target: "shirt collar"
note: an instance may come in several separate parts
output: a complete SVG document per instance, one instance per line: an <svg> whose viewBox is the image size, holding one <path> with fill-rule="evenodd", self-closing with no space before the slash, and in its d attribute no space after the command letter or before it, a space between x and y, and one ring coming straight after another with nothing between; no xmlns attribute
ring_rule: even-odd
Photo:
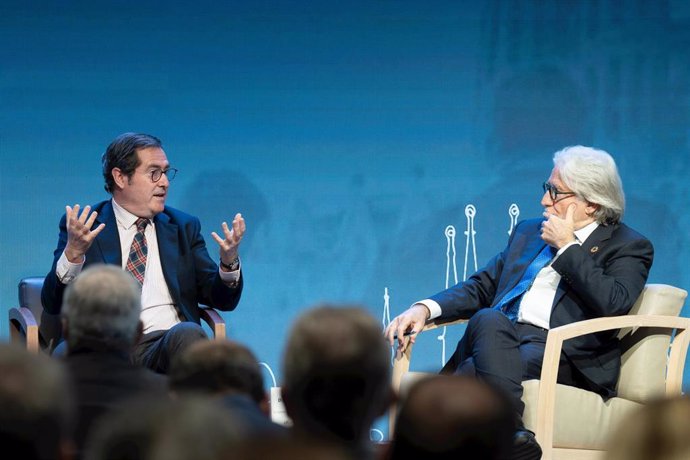
<svg viewBox="0 0 690 460"><path fill-rule="evenodd" d="M131 213L117 203L113 198L111 201L113 206L113 210L115 215L116 220L119 226L124 229L128 229L134 225L139 217ZM149 218L149 224L151 224L151 220Z"/></svg>
<svg viewBox="0 0 690 460"><path fill-rule="evenodd" d="M584 243L589 236L598 228L599 224L597 221L595 221L578 230L575 230L574 233L577 240L580 244Z"/></svg>

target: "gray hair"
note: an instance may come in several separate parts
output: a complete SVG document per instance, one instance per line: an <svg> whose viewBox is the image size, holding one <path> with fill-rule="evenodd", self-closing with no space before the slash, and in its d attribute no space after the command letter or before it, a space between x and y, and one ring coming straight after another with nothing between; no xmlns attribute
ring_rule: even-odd
<svg viewBox="0 0 690 460"><path fill-rule="evenodd" d="M86 269L67 287L64 298L62 314L68 325L68 344L70 348L78 345L86 340L104 343L117 348L128 348L132 346L137 337L139 320L141 312L141 290L133 277L116 266L99 264Z"/></svg>
<svg viewBox="0 0 690 460"><path fill-rule="evenodd" d="M594 213L594 218L601 224L611 224L620 222L623 216L625 208L625 198L621 181L615 161L606 151L579 145L564 148L554 154L553 161L563 183L579 197L588 202L600 206Z"/></svg>

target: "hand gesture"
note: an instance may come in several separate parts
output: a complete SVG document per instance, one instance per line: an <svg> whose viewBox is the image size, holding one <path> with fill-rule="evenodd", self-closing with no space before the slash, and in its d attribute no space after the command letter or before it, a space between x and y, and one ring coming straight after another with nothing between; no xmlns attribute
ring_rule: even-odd
<svg viewBox="0 0 690 460"><path fill-rule="evenodd" d="M225 221L222 223L222 227L225 238L221 238L216 232L212 232L211 235L220 247L220 258L223 263L229 265L238 257L238 248L241 240L245 232L246 228L245 222L241 214L237 213L232 222L232 230Z"/></svg>
<svg viewBox="0 0 690 460"><path fill-rule="evenodd" d="M91 212L91 207L87 205L79 215L80 205L76 204L74 207L66 206L66 215L67 243L64 252L68 260L73 263L81 263L86 253L97 236L105 227L104 222L94 229L92 227L98 214L97 212Z"/></svg>
<svg viewBox="0 0 690 460"><path fill-rule="evenodd" d="M416 334L423 329L429 316L429 311L427 307L422 304L415 304L400 315L393 319L386 329L384 335L388 340L391 346L395 346L395 341L397 338L397 350L398 354L404 352L407 347L408 343L414 343L416 338Z"/></svg>
<svg viewBox="0 0 690 460"><path fill-rule="evenodd" d="M544 211L544 216L546 220L542 223L541 236L544 241L551 246L559 249L569 243L575 241L574 229L575 230L574 214L576 206L574 203L569 205L566 211L566 217L562 219L556 215Z"/></svg>

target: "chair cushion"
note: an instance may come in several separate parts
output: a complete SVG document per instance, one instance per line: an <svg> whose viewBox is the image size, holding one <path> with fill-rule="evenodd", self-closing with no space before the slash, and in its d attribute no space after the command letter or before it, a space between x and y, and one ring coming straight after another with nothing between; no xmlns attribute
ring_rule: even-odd
<svg viewBox="0 0 690 460"><path fill-rule="evenodd" d="M647 284L638 299L633 306L629 314L634 315L651 315L678 316L682 308L688 293L684 290L670 285L662 284Z"/></svg>
<svg viewBox="0 0 690 460"><path fill-rule="evenodd" d="M569 448L603 450L609 435L618 425L623 420L636 409L640 407L640 403L616 397L605 401L598 394L574 387L558 384L556 388L555 407L556 420L554 425L554 448ZM523 422L528 429L535 431L539 380L535 379L523 382L524 393L522 398L525 403L525 411L523 415Z"/></svg>
<svg viewBox="0 0 690 460"><path fill-rule="evenodd" d="M621 372L617 389L619 397L639 402L645 402L655 397L662 396L665 391L665 383L666 361L661 359L668 351L672 331L665 329L639 328L635 330L628 328L620 331L622 357ZM629 314L675 316L679 315L688 292L669 285L657 284L650 284L645 287L640 297Z"/></svg>

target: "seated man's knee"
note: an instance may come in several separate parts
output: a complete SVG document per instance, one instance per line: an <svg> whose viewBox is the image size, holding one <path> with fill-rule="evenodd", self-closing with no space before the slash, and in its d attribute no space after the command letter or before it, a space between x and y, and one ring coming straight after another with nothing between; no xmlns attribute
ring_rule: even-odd
<svg viewBox="0 0 690 460"><path fill-rule="evenodd" d="M171 328L166 334L168 339L179 343L182 342L193 342L199 340L208 338L202 327L198 324L191 322L181 322Z"/></svg>
<svg viewBox="0 0 690 460"><path fill-rule="evenodd" d="M468 328L477 329L485 329L504 328L511 321L501 312L492 308L484 308L475 313L470 319L468 323Z"/></svg>

